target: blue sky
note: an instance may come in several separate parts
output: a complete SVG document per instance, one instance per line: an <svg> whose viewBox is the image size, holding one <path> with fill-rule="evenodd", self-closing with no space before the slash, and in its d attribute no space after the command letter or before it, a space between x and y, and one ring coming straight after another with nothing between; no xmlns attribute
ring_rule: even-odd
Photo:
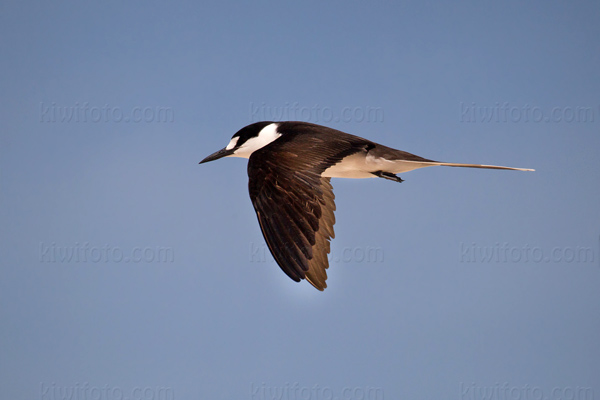
<svg viewBox="0 0 600 400"><path fill-rule="evenodd" d="M0 255L0 397L15 399L101 398L376 399L587 398L600 396L599 292L600 270L600 25L600 6L594 1L416 2L134 2L3 2L0 6L0 88ZM234 158L199 166L200 159L225 145L237 130L253 121L284 118L320 123L431 159L535 168L533 173L433 167L404 174L402 185L380 179L333 181L338 210L327 291L322 293L286 278L268 254L247 193L246 161Z"/></svg>

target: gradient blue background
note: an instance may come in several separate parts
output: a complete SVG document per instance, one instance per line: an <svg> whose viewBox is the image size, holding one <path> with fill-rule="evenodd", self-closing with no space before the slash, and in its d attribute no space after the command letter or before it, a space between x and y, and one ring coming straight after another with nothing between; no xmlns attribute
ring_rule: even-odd
<svg viewBox="0 0 600 400"><path fill-rule="evenodd" d="M377 388L388 399L480 399L479 390L496 386L514 388L512 398L573 398L581 387L600 397L600 155L600 5L594 1L510 1L494 2L182 2L2 2L0 6L0 147L0 397L4 399L57 399L56 391L77 387L119 388L127 398L158 398L159 388L169 388L176 399L266 399L256 388L328 388L338 400L368 398L367 389ZM197 161L225 145L238 129L280 110L317 106L333 111L375 108L384 113L378 120L304 118L432 159L536 168L534 173L443 168L429 168L401 175L407 181L400 185L384 180L333 180L338 209L327 291L322 293L287 279L268 255L247 192L246 160L230 159L199 166ZM120 248L126 255L136 248L171 248L173 262L51 262L43 248L83 246ZM173 111L172 121L50 121L44 106L72 107L86 103L91 107L113 106L126 113L136 107L166 107ZM492 107L496 105L567 113L561 121L468 120L463 107ZM555 250L570 260L466 260L463 246L520 248L535 247L547 257ZM590 108L592 119L571 119L568 109ZM570 259L569 249L588 249L594 259ZM366 260L367 249L381 251L384 259Z"/></svg>

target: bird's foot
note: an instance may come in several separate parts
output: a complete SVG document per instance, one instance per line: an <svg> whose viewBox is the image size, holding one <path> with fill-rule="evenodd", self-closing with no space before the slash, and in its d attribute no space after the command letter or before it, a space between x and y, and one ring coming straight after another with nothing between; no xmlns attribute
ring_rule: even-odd
<svg viewBox="0 0 600 400"><path fill-rule="evenodd" d="M404 181L403 179L396 175L392 173L383 171L378 171L371 173L374 175L378 177L394 181L400 183Z"/></svg>

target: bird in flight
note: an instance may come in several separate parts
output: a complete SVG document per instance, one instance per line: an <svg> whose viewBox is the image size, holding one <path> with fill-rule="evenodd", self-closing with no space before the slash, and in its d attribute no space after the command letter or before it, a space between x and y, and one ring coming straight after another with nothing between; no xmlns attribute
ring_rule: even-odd
<svg viewBox="0 0 600 400"><path fill-rule="evenodd" d="M249 194L258 218L261 230L270 251L280 268L297 283L304 279L321 291L327 287L326 283L330 242L334 238L335 206L330 178L382 178L397 182L404 181L397 174L425 167L440 166L529 171L533 169L486 165L438 162L378 144L369 140L330 128L310 123L289 121L283 122L262 121L246 126L235 133L226 147L206 157L200 164L226 157L248 158Z"/></svg>

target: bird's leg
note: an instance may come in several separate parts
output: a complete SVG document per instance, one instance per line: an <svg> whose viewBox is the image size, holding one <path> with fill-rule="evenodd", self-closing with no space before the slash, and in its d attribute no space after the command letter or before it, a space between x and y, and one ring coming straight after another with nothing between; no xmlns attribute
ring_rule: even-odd
<svg viewBox="0 0 600 400"><path fill-rule="evenodd" d="M400 183L404 181L403 179L396 175L392 173L383 171L374 171L376 172L372 172L372 174L378 177L394 181Z"/></svg>

